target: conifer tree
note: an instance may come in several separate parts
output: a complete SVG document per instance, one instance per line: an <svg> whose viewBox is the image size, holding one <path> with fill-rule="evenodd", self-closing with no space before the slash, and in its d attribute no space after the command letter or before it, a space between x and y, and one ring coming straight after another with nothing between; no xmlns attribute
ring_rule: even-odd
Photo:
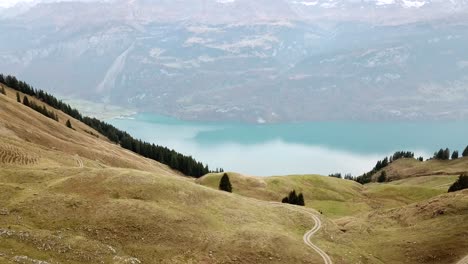
<svg viewBox="0 0 468 264"><path fill-rule="evenodd" d="M450 150L447 148L446 148L443 153L443 160L449 160L450 158Z"/></svg>
<svg viewBox="0 0 468 264"><path fill-rule="evenodd" d="M386 172L384 171L382 171L377 180L380 184L381 183L385 182L387 178L386 176Z"/></svg>
<svg viewBox="0 0 468 264"><path fill-rule="evenodd" d="M451 159L454 160L459 158L459 152L458 151L454 151L452 154Z"/></svg>
<svg viewBox="0 0 468 264"><path fill-rule="evenodd" d="M295 191L296 190L294 190L290 192L288 196L289 203L293 204L297 204L297 195Z"/></svg>
<svg viewBox="0 0 468 264"><path fill-rule="evenodd" d="M24 96L23 100L23 104L26 106L30 107L30 103L27 96Z"/></svg>
<svg viewBox="0 0 468 264"><path fill-rule="evenodd" d="M232 186L231 184L227 173L224 173L220 181L219 187L219 191L220 190L228 192L232 192Z"/></svg>
<svg viewBox="0 0 468 264"><path fill-rule="evenodd" d="M301 206L305 206L304 198L302 193L299 193L297 201L297 205Z"/></svg>
<svg viewBox="0 0 468 264"><path fill-rule="evenodd" d="M449 192L453 192L461 190L466 189L468 188L468 174L466 173L462 173L464 174L461 174L456 182L451 185L448 191Z"/></svg>
<svg viewBox="0 0 468 264"><path fill-rule="evenodd" d="M462 154L463 157L467 157L468 155L468 145L464 150Z"/></svg>
<svg viewBox="0 0 468 264"><path fill-rule="evenodd" d="M69 128L73 128L71 123L69 119L68 119L66 123L66 126Z"/></svg>
<svg viewBox="0 0 468 264"><path fill-rule="evenodd" d="M19 92L16 93L17 102L20 103L21 103L21 100Z"/></svg>

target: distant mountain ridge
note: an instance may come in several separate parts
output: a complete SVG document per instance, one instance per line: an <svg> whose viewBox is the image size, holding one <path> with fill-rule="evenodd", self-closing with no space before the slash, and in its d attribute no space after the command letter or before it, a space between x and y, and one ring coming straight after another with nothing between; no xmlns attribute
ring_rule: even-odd
<svg viewBox="0 0 468 264"><path fill-rule="evenodd" d="M87 19L98 20L106 20L111 21L117 19L131 20L148 23L153 22L173 22L188 21L214 24L227 23L250 23L256 21L292 20L299 21L316 21L320 20L343 21L351 20L386 23L401 23L412 22L436 18L443 18L458 13L466 13L468 9L468 0L453 0L449 1L441 0L306 0L302 1L292 0L277 0L273 1L263 0L250 1L246 0L197 0L193 1L179 0L171 1L159 0L155 1L139 0L38 0L19 4L10 8L20 10L19 14L24 14L23 19L30 17L30 11L40 15L51 15L51 19L63 18L64 12L72 16L77 7L86 15L90 15ZM91 17L105 11L106 17ZM70 9L71 5L76 8Z"/></svg>
<svg viewBox="0 0 468 264"><path fill-rule="evenodd" d="M253 122L281 122L323 120L445 120L468 119L468 58L465 48L468 44L468 1L425 1L419 0L339 1L247 0L225 1L206 0L186 1L115 0L110 2L58 2L37 4L21 12L13 13L12 9L4 9L0 27L3 33L0 37L0 71L16 75L56 94L77 98L126 106L142 111L155 113L193 120L229 120Z"/></svg>

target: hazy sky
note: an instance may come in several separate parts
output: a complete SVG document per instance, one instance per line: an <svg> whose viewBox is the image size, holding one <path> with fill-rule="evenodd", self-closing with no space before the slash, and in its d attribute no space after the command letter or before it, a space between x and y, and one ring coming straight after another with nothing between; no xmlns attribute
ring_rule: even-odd
<svg viewBox="0 0 468 264"><path fill-rule="evenodd" d="M99 1L97 0L0 0L0 7L10 7L18 3L23 3L40 2L50 2L69 1Z"/></svg>
<svg viewBox="0 0 468 264"><path fill-rule="evenodd" d="M0 6L5 7L11 6L19 2L29 2L33 0L0 0Z"/></svg>

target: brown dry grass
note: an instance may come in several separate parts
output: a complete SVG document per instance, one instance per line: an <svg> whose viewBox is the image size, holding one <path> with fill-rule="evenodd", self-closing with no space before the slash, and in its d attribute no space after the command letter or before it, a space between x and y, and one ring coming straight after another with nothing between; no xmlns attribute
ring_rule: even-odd
<svg viewBox="0 0 468 264"><path fill-rule="evenodd" d="M56 122L16 102L15 92L7 88L8 97L0 96L0 263L33 263L39 259L51 263L169 263L322 263L321 258L302 243L302 235L314 224L307 216L284 207L276 207L265 201L277 201L293 189L304 192L308 206L324 211L323 228L317 235L314 242L332 256L334 263L448 263L466 255L467 192L437 196L446 191L441 186L449 182L441 176L428 176L423 180L405 179L387 184L375 184L364 187L353 182L314 175L258 178L233 174L234 195L216 191L219 175L208 175L195 184L193 180L182 177L168 167L125 150L103 138L94 136L87 132L98 133L85 125L59 112L60 122ZM400 165L399 173L409 171L411 176L423 172L450 172L444 165L433 162L429 169L418 168L419 164ZM70 118L75 130L66 127L65 123ZM77 160L83 161L84 169L78 166ZM464 166L456 163L454 171ZM328 216L338 220L329 221Z"/></svg>
<svg viewBox="0 0 468 264"><path fill-rule="evenodd" d="M405 179L405 178L425 176L444 175L460 175L461 173L468 172L468 157L464 157L454 160L430 160L422 162L414 159L400 159L392 163L388 166L381 170L386 171L388 179L393 180ZM380 175L380 171L373 175L374 180Z"/></svg>
<svg viewBox="0 0 468 264"><path fill-rule="evenodd" d="M171 170L166 166L139 156L111 143L101 136L96 137L86 132L93 129L59 112L60 123L50 119L16 102L15 92L7 88L8 97L0 96L0 150L4 155L0 173L0 263L33 263L40 260L52 263L146 263L321 263L321 258L302 242L302 235L315 224L307 215L290 210L286 207L275 207L267 203L217 191L201 186ZM75 130L67 128L64 123L70 118ZM339 232L330 222L330 232ZM78 166L77 159L84 162L84 169ZM324 236L321 241L331 240Z"/></svg>

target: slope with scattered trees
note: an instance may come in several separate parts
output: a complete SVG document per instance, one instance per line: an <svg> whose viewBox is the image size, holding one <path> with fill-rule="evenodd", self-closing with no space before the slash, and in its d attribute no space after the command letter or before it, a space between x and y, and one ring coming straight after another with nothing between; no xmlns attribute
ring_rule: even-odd
<svg viewBox="0 0 468 264"><path fill-rule="evenodd" d="M376 173L382 169L386 167L391 163L400 159L405 158L414 159L414 153L409 151L398 151L393 154L393 155L389 157L385 157L383 160L379 160L371 171L367 172L362 175L355 178L356 181L362 184L364 184L368 183L372 181L372 176ZM417 159L421 161L423 160L419 159Z"/></svg>
<svg viewBox="0 0 468 264"><path fill-rule="evenodd" d="M118 129L107 123L95 118L84 116L77 110L50 94L42 90L37 90L25 82L19 81L16 77L9 75L5 76L0 73L0 83L5 85L15 90L36 98L48 105L67 114L72 117L84 123L99 132L113 142L120 145L125 148L143 156L167 165L173 169L177 170L186 175L198 178L210 172L209 167L189 156L184 155L168 148L139 140L134 138L126 132ZM49 117L55 119L56 115L52 112L42 107L30 104L26 96L25 98L29 106Z"/></svg>

